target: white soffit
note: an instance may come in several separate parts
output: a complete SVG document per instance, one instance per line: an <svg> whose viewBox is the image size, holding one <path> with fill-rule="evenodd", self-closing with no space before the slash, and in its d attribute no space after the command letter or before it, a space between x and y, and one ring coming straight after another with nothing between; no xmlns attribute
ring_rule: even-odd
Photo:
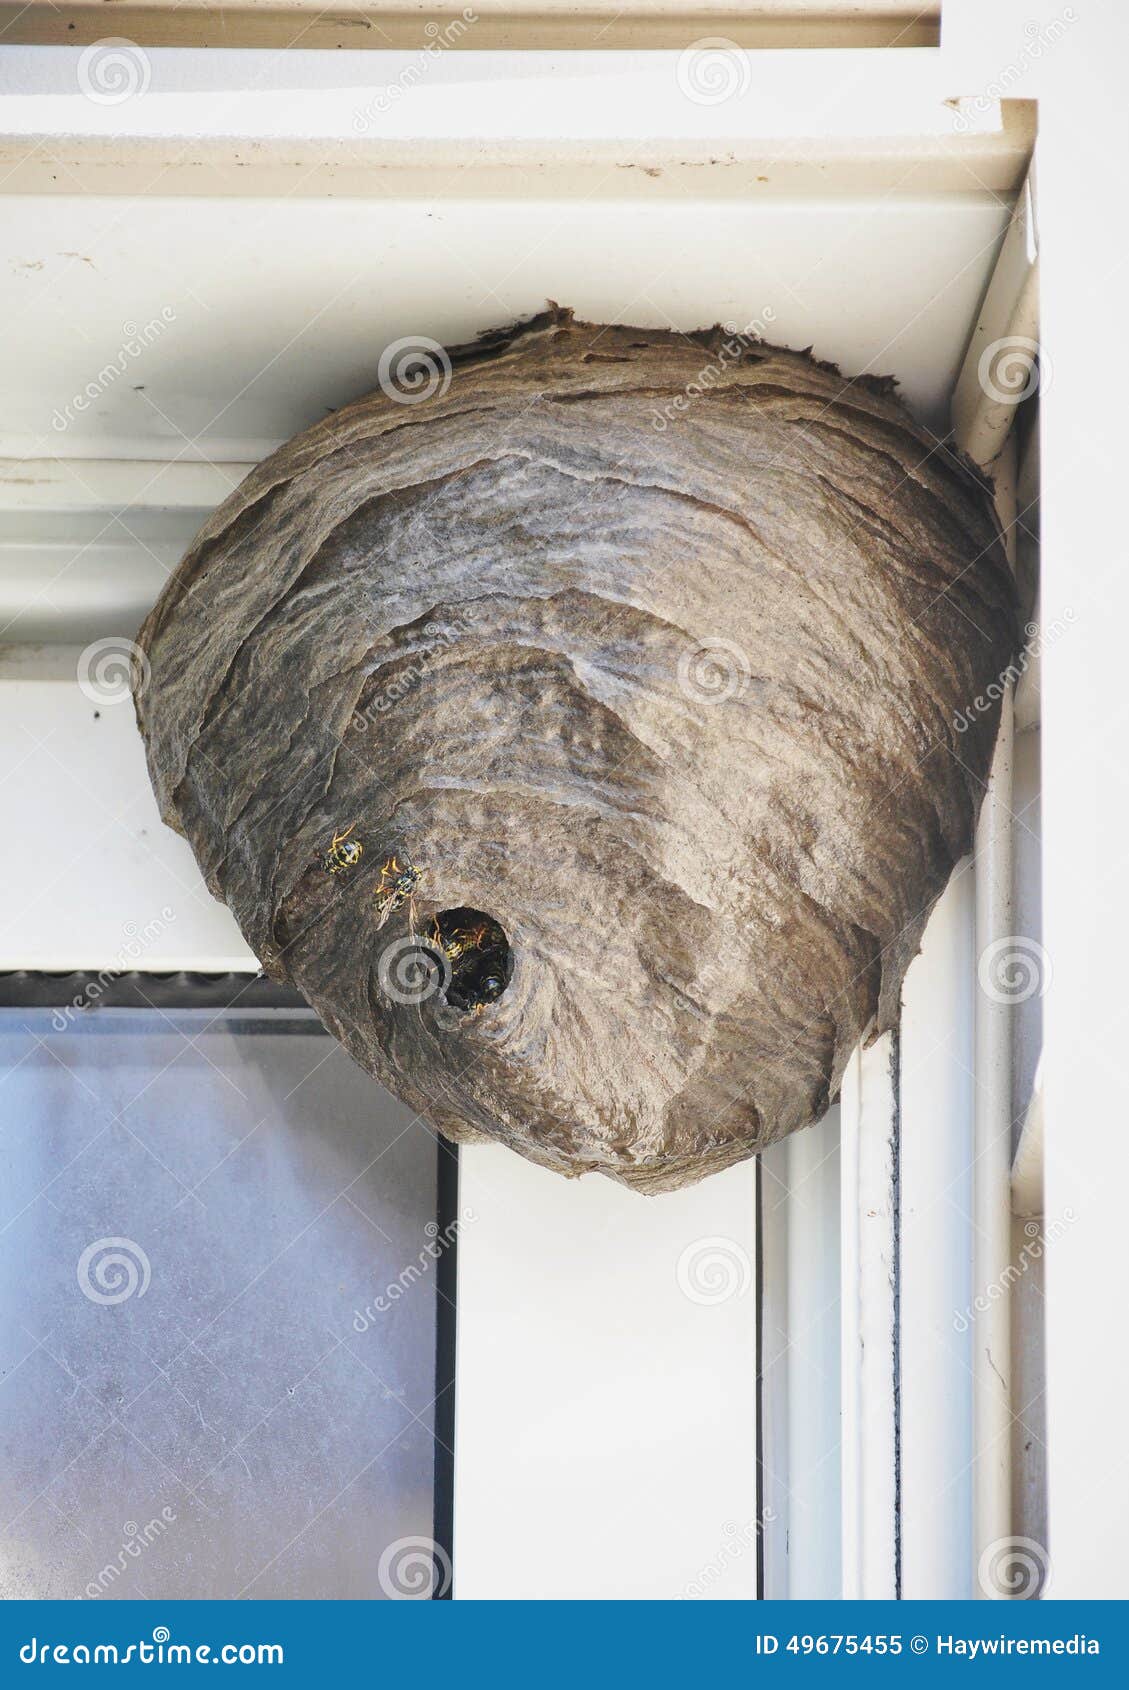
<svg viewBox="0 0 1129 1690"><path fill-rule="evenodd" d="M413 79L411 54L149 53L145 88L126 102L103 106L80 92L74 55L51 50L7 54L0 178L5 204L0 265L0 336L8 387L0 454L20 458L158 458L246 463L374 383L380 350L406 334L455 343L557 299L589 317L687 329L721 320L832 359L851 372L894 373L923 421L944 428L950 391L1031 149L1032 108L1023 102L962 104L929 53L741 54L742 83L720 104L685 96L676 55L577 54L564 66L550 55L445 54Z"/></svg>

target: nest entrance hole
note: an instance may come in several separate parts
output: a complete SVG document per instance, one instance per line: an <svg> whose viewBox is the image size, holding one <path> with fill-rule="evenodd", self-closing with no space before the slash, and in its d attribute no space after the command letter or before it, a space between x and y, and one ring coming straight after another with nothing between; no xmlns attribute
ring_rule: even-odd
<svg viewBox="0 0 1129 1690"><path fill-rule="evenodd" d="M458 1011L477 1011L498 1000L509 985L513 970L512 952L505 931L494 918L483 912L465 906L439 912L435 917L432 941L445 958L450 975L445 994L446 1002Z"/></svg>

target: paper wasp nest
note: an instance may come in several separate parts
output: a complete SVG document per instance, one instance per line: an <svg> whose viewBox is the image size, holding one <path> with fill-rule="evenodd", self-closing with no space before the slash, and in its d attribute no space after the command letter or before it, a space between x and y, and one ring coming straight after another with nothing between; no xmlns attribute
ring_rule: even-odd
<svg viewBox="0 0 1129 1690"><path fill-rule="evenodd" d="M259 466L207 523L141 631L152 679L136 701L157 798L270 973L294 982L357 1061L451 1138L487 1136L565 1174L597 1170L649 1192L674 1187L736 1162L825 1112L859 1036L894 1020L903 976L953 864L968 849L998 720L995 708L958 731L954 720L1010 662L1014 630L1012 582L984 483L910 419L886 381L848 381L812 358L709 331L691 336L580 324L556 308L527 326L435 358L425 389L393 382L299 436Z"/></svg>

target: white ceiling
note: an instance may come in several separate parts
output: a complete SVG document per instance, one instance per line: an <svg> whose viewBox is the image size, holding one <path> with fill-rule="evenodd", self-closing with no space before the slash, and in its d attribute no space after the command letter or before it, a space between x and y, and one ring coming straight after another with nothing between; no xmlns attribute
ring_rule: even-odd
<svg viewBox="0 0 1129 1690"><path fill-rule="evenodd" d="M591 319L693 329L717 322L766 324L766 337L834 359L848 373L894 373L921 419L943 430L952 386L1010 209L1002 196L716 199L639 192L629 171L615 199L547 200L517 171L508 197L487 199L446 195L439 179L431 197L382 199L12 197L5 205L0 248L0 350L6 389L0 439L2 456L198 457L249 462L335 407L375 386L378 358L386 344L408 334L456 343L557 300Z"/></svg>

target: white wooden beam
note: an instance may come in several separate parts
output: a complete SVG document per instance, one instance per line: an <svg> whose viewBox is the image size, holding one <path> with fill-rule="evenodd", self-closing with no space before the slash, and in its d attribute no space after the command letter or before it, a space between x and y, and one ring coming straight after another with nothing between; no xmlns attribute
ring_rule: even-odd
<svg viewBox="0 0 1129 1690"><path fill-rule="evenodd" d="M997 459L1014 422L1017 404L1038 389L1040 377L1038 361L1038 252L1032 179L1030 175L1017 201L955 388L952 413L955 434L961 447L985 468Z"/></svg>
<svg viewBox="0 0 1129 1690"><path fill-rule="evenodd" d="M1011 783L1013 739L1012 702L1010 687L1003 701L995 755L977 831L975 848L977 988L975 1003L974 1067L973 1294L988 1304L977 1317L972 1354L974 1410L974 1487L973 1549L977 1564L989 1546L1011 1535L1011 1312L1008 1269L1011 1255L1010 1194L1012 1111L1011 1083L1013 1019L1008 972L1016 963L1017 938L1014 932Z"/></svg>
<svg viewBox="0 0 1129 1690"><path fill-rule="evenodd" d="M1041 1065L1040 1061L1030 1099L1025 1113L1011 1168L1011 1205L1013 1214L1019 1217L1041 1217L1044 1212L1044 1110Z"/></svg>
<svg viewBox="0 0 1129 1690"><path fill-rule="evenodd" d="M92 458L0 458L0 512L29 513L103 513L110 515L141 510L183 511L201 519L227 497L254 465L250 463L214 463L192 458L170 462L106 457Z"/></svg>
<svg viewBox="0 0 1129 1690"><path fill-rule="evenodd" d="M897 1395L897 1336L896 1332L898 1115L895 1036L890 1033L856 1052L848 1067L841 1091L842 1453L842 1597L892 1599L898 1595Z"/></svg>
<svg viewBox="0 0 1129 1690"><path fill-rule="evenodd" d="M973 1440L972 1555L974 1567L1013 1534L1011 1480L1012 1368L1010 1277L1011 1235L1012 1085L1015 998L1009 971L1025 964L1027 945L1015 932L1012 784L1014 744L1014 686L1001 675L1004 692L992 767L978 822L974 849L976 978L974 1024L972 1307L978 1311L972 1331ZM1017 203L958 378L952 406L956 443L986 469L996 471L996 502L1009 558L1014 568L1017 458L1013 426L1019 404L1039 390L1038 253L1032 177ZM972 1594L989 1597L1002 1593L978 1578Z"/></svg>
<svg viewBox="0 0 1129 1690"><path fill-rule="evenodd" d="M423 10L417 0L337 0L330 11L321 0L233 0L219 8L210 0L120 0L113 9L118 33L150 46L230 48L367 49L450 47L456 49L593 49L682 47L705 36L723 36L751 48L936 48L940 31L940 0L821 0L814 6L798 0L650 0L521 0L476 0L475 7L464 7L459 0L434 0ZM74 46L105 38L106 24L103 0L6 0L0 7L0 24L9 42Z"/></svg>
<svg viewBox="0 0 1129 1690"><path fill-rule="evenodd" d="M93 459L0 459L0 647L87 643L107 636L132 637L207 516L238 484L251 465L125 460L110 457Z"/></svg>
<svg viewBox="0 0 1129 1690"><path fill-rule="evenodd" d="M902 1596L907 1599L967 1599L972 1593L972 1442L971 1197L973 1161L973 1106L974 882L970 857L956 869L926 928L922 948L906 975L900 1028L899 1075L901 1109L900 1214L900 1435Z"/></svg>

